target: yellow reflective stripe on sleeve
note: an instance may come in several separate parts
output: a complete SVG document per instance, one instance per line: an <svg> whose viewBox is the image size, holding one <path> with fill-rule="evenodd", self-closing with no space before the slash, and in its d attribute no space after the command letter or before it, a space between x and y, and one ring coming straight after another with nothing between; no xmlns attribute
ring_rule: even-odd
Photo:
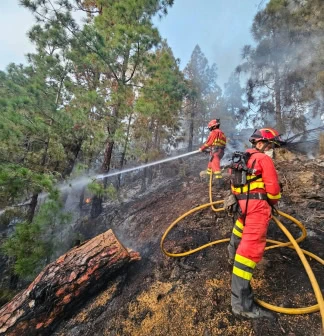
<svg viewBox="0 0 324 336"><path fill-rule="evenodd" d="M235 225L242 230L243 230L244 226L243 227L243 223L242 223L238 220L236 220Z"/></svg>
<svg viewBox="0 0 324 336"><path fill-rule="evenodd" d="M248 192L248 190L261 189L265 189L264 184L263 182L252 182L251 181L250 186L248 189L248 185L244 185L241 191L241 187L236 188L232 186L232 188L231 186L232 191L239 193L243 192L244 193Z"/></svg>
<svg viewBox="0 0 324 336"><path fill-rule="evenodd" d="M232 233L241 238L242 237L242 233L240 232L235 228L234 227L232 232L234 232Z"/></svg>
<svg viewBox="0 0 324 336"><path fill-rule="evenodd" d="M253 269L255 268L256 264L257 263L245 257L238 254L236 254L235 257L235 261L239 262L240 263Z"/></svg>
<svg viewBox="0 0 324 336"><path fill-rule="evenodd" d="M222 146L226 145L226 141L219 140L215 142L213 142L213 146L222 145Z"/></svg>
<svg viewBox="0 0 324 336"><path fill-rule="evenodd" d="M233 274L237 275L239 277L249 281L252 279L252 273L244 271L240 269L235 266L233 268Z"/></svg>
<svg viewBox="0 0 324 336"><path fill-rule="evenodd" d="M276 195L274 195L267 193L267 197L270 199L280 199L281 198L281 194L280 193Z"/></svg>

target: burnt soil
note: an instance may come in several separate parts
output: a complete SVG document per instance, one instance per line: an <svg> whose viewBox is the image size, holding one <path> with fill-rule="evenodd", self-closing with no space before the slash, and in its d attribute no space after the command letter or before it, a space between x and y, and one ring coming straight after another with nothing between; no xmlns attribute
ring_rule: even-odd
<svg viewBox="0 0 324 336"><path fill-rule="evenodd" d="M140 252L142 259L130 265L127 270L117 274L97 296L91 298L77 311L60 323L53 335L60 336L103 335L112 336L145 335L156 336L165 335L184 336L241 335L252 336L283 335L320 336L321 317L319 312L303 315L275 314L276 319L272 321L262 319L253 321L236 317L232 314L230 304L230 284L232 268L227 261L226 250L227 243L218 244L186 257L178 258L167 257L161 252L160 243L162 235L172 222L187 211L201 204L209 203L207 179L199 177L199 171L205 168L206 162L200 158L188 162L186 174L178 174L173 178L165 178L165 183L149 193L105 208L105 212L95 220L85 219L80 225L80 229L87 239L111 227L124 246ZM304 224L309 236L299 245L324 259L324 199L323 194L324 160L307 160L291 156L276 163L283 186L283 199L280 205L280 210L293 216ZM309 279L295 251L288 248L277 248L265 252L264 259L257 267L251 284L256 297L269 303L284 307L303 307L317 304ZM207 208L183 219L170 233L165 242L165 248L175 253L183 252L215 240L229 238L234 220L223 212L215 212ZM306 256L322 290L324 286L324 266ZM283 241L288 241L272 220L268 232L268 238ZM295 237L300 236L300 230L292 223L280 217L282 221ZM213 200L223 199L225 190L213 190Z"/></svg>

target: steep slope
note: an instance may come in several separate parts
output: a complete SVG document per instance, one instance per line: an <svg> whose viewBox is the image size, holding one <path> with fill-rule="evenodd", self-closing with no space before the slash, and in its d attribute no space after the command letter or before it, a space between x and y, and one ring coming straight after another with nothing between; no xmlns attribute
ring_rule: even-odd
<svg viewBox="0 0 324 336"><path fill-rule="evenodd" d="M289 335L318 336L321 325L321 318L319 312L306 315L289 315L277 314L276 321L250 321L234 317L230 308L230 290L231 266L227 263L226 252L226 244L217 245L185 258L170 258L161 253L159 245L162 234L173 220L197 205L209 202L207 181L200 178L198 172L207 164L200 158L189 160L186 176L178 176L163 182L160 187L136 200L124 202L117 207L110 204L103 215L95 220L84 220L81 224L82 233L88 238L111 227L122 242L141 253L143 259L129 268L127 274L121 274L113 281L107 284L107 289L86 303L80 311L71 312L70 318L62 322L54 334L58 336L112 335L205 335ZM324 157L313 160L283 152L277 158L277 165L283 186L284 197L279 209L299 219L306 227L309 236L301 245L324 259ZM269 250L265 255L265 260L258 265L253 281L253 286L257 297L267 302L286 307L301 307L315 304L316 300L307 276L295 251L285 248ZM221 238L229 237L232 226L232 219L223 213L215 213L208 208L185 219L173 230L167 240L166 247L174 252L181 252ZM311 265L322 289L324 288L324 268L318 262L310 261ZM272 221L267 235L273 239L287 241L284 236ZM284 219L283 221L295 236L299 236L299 229ZM214 199L222 199L225 190L214 192Z"/></svg>

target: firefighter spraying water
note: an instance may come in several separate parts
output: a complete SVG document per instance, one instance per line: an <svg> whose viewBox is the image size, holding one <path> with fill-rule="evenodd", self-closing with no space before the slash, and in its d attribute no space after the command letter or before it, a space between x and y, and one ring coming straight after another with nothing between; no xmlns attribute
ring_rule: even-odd
<svg viewBox="0 0 324 336"><path fill-rule="evenodd" d="M274 319L274 314L269 310L289 314L303 314L320 310L324 328L324 303L320 287L305 257L305 253L324 265L324 260L313 254L300 248L298 243L307 237L305 227L296 219L276 209L275 206L281 197L278 176L272 159L275 149L285 143L274 128L261 128L253 133L249 139L253 147L245 152L235 152L232 157L232 163L223 168L231 168L231 195L224 200L214 202L210 196L210 203L204 204L192 209L175 220L164 233L161 240L161 249L164 254L171 257L184 257L218 243L229 242L228 249L229 262L232 266L231 299L232 311L234 315L252 319L265 318ZM272 305L254 298L251 286L251 281L255 267L262 258L264 251L271 248L288 246L295 249L302 262L311 282L317 300L319 305L304 308L284 308ZM171 230L184 218L209 206L214 211L227 211L232 217L234 208L238 215L230 238L213 241L186 252L174 253L165 250L164 241ZM271 217L290 242L285 243L273 240L267 240L266 236ZM296 240L279 220L278 215L282 216L296 224L302 231L302 236ZM209 187L211 195L213 173L211 174ZM275 245L266 247L266 242L270 242ZM265 311L262 307L269 309ZM213 205L218 205L217 209Z"/></svg>
<svg viewBox="0 0 324 336"><path fill-rule="evenodd" d="M221 172L220 162L224 154L225 149L226 145L226 137L224 133L220 128L220 119L213 119L208 124L208 128L210 132L208 139L206 141L199 149L200 152L204 152L209 149L210 154L210 158L207 169L207 174L212 175L216 180L216 187L223 187L223 178Z"/></svg>

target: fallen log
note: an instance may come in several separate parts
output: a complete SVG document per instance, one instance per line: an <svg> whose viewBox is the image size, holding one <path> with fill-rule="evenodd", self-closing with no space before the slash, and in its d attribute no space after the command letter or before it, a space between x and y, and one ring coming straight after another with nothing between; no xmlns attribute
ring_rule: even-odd
<svg viewBox="0 0 324 336"><path fill-rule="evenodd" d="M29 286L29 287L18 294L9 302L0 309L0 335L15 336L48 335L59 320L74 309L90 295L105 285L116 273L120 269L132 261L140 259L139 253L127 250L117 239L111 229L72 249L47 266L43 270Z"/></svg>

